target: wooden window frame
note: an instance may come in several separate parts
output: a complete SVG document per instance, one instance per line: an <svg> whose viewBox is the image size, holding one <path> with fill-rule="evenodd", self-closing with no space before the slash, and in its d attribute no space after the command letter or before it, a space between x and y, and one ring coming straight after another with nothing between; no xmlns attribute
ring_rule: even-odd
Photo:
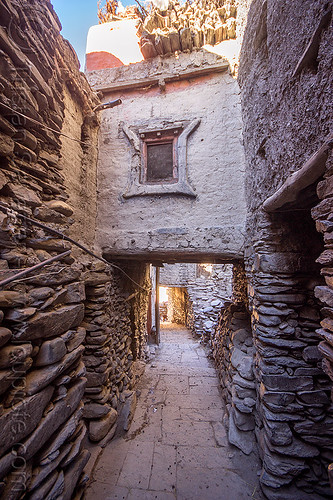
<svg viewBox="0 0 333 500"><path fill-rule="evenodd" d="M175 136L170 134L168 135L163 134L163 136L152 137L142 138L143 144L143 167L141 171L141 183L146 184L152 185L157 184L172 184L178 182L178 169L177 152L177 148L178 134ZM172 178L168 178L157 180L148 180L148 147L151 145L162 145L165 144L172 144L172 155L173 165Z"/></svg>
<svg viewBox="0 0 333 500"><path fill-rule="evenodd" d="M135 197L159 195L157 196L180 195L192 198L197 196L188 179L187 156L188 140L192 133L197 129L200 124L200 119L195 119L189 122L185 121L174 127L163 128L164 124L162 121L161 127L157 127L153 130L149 129L140 129L123 124L122 129L132 148L132 156L128 180L128 184L122 195L123 200ZM164 180L155 182L146 182L147 177L146 172L147 167L146 164L147 153L145 150L145 144L155 140L161 142L165 141L169 142L173 141L174 149L175 166L177 170L175 177L168 181Z"/></svg>

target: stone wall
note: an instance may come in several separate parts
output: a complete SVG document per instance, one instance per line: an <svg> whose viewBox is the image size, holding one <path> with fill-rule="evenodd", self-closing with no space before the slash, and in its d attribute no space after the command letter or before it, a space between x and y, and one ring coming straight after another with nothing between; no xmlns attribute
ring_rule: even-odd
<svg viewBox="0 0 333 500"><path fill-rule="evenodd" d="M324 243L324 250L317 260L321 267L321 273L326 281L314 289L315 297L320 300L322 306L320 312L321 321L320 324L321 328L316 331L322 340L319 344L319 350L323 357L322 364L321 364L324 371L333 382L333 353L332 349L333 341L333 299L333 290L332 267L333 262L332 257L332 222L333 217L332 200L332 190L331 188L333 179L332 156L328 159L326 166L326 172L324 175L324 179L317 184L317 195L321 202L312 209L312 216L316 223L316 229L323 235ZM330 482L332 485L332 467L329 467ZM333 396L333 392L331 390L331 400ZM330 422L331 426L333 422Z"/></svg>
<svg viewBox="0 0 333 500"><path fill-rule="evenodd" d="M87 368L87 386L85 392L85 403L83 415L88 422L88 432L90 440L94 442L111 440L116 430L118 411L122 405L124 393L128 399L136 379L133 370L133 361L144 357L145 353L144 348L147 341L146 324L148 288L132 295L133 283L117 268L109 267L100 262L88 268L83 276L86 287L85 316L83 325L87 332L85 343L84 363ZM145 267L135 272L135 279L141 281L137 284L142 288L149 285L147 281L147 271ZM126 274L131 271L126 268Z"/></svg>
<svg viewBox="0 0 333 500"><path fill-rule="evenodd" d="M325 142L333 120L330 114L332 90L329 76L332 57L331 34L331 16L324 1L266 2L253 1L250 8L242 52L239 77L242 95L243 127L247 164L246 188L249 213L247 222L246 265L249 282L249 297L254 345L256 350L254 370L259 397L257 405L256 429L263 466L261 484L268 498L313 498L330 494L327 476L327 465L332 460L331 441L329 437L332 421L330 394L331 382L323 371L317 331L320 322L319 305L314 293L319 297L322 290L326 291L316 259L321 255L319 263L324 264L323 243L311 218L310 209L319 202L314 185L303 191L294 206L286 206L276 213L268 214L262 208L263 202L278 189L291 173L299 169ZM317 228L322 229L329 217L329 209L325 202L312 212L314 219L323 219L323 227L317 222ZM319 189L320 196L327 196Z"/></svg>
<svg viewBox="0 0 333 500"><path fill-rule="evenodd" d="M224 399L226 403L227 412L225 418L225 423L228 429L228 436L229 442L236 446L246 454L250 454L255 449L255 437L253 431L255 427L255 411L257 396L253 365L254 350L249 313L241 302L227 303L221 312L218 325L215 330L212 341L213 351L213 356L220 380Z"/></svg>
<svg viewBox="0 0 333 500"><path fill-rule="evenodd" d="M211 265L202 264L165 264L160 273L160 285L174 287L180 286L186 288L186 293L183 300L186 313L184 323L194 334L199 336L206 342L210 342L212 334L218 322L218 317L225 300L231 298L232 288L232 265L215 264Z"/></svg>
<svg viewBox="0 0 333 500"><path fill-rule="evenodd" d="M84 449L88 423L89 438L94 441L111 438L120 402L135 400L131 388L134 380L132 354L133 338L137 338L134 356L141 356L145 339L142 324L135 319L131 322L132 309L141 309L147 292L132 301L128 300L133 291L122 271L92 258L65 239L68 235L93 249L95 236L97 139L99 120L93 109L100 103L80 71L77 58L71 46L60 35L60 24L49 1L14 2L6 0L0 4L1 89L0 110L0 220L0 280L4 280L31 266L44 266L0 287L0 391L1 395L0 412L0 495L4 498L71 498L82 490L87 480L84 470L90 454ZM142 279L142 288L148 284Z"/></svg>
<svg viewBox="0 0 333 500"><path fill-rule="evenodd" d="M168 289L168 308L167 312L168 316L168 321L179 324L184 325L186 324L187 313L186 294L186 289L180 287L176 287L178 288L173 287Z"/></svg>
<svg viewBox="0 0 333 500"><path fill-rule="evenodd" d="M66 234L78 235L77 231L71 231L73 216L79 218L83 207L76 204L76 188L71 189L71 198L68 193L68 181L80 176L86 163L90 163L90 186L83 201L91 200L91 211L84 213L88 240L92 241L96 199L92 187L96 173L96 155L98 121L91 111L99 101L91 91L83 75L79 74L77 58L69 44L59 35L60 24L49 2L19 2L3 1L0 8L1 86L0 122L1 162L0 184L1 218L1 280L11 277L21 269L36 265L71 248L71 244L42 227L28 222L18 213ZM3 287L0 293L1 315L1 460L1 497L15 499L27 494L31 498L56 497L62 492L63 498L70 499L76 486L85 482L83 471L90 454L81 447L87 430L82 419L86 370L82 358L85 329L81 326L84 315L85 288L82 279L83 264L74 262L73 256L67 255L60 260ZM68 124L73 111L77 110L74 128ZM89 142L89 146L81 143L81 138ZM60 133L70 135L71 139L64 138Z"/></svg>
<svg viewBox="0 0 333 500"><path fill-rule="evenodd" d="M131 310L130 316L131 322L132 342L131 347L134 361L135 360L145 359L147 352L146 346L148 337L147 330L147 320L149 295L151 291L150 268L149 264L148 264L138 262L130 264L132 263L123 264L122 267L128 275L130 279L129 280L125 278L125 289L129 295Z"/></svg>
<svg viewBox="0 0 333 500"><path fill-rule="evenodd" d="M108 435L110 439L116 430L117 411L120 393L129 386L131 382L130 329L128 314L128 308L124 298L121 305L117 303L119 301L118 284L112 272L102 262L85 272L86 295L85 308L85 320L83 324L87 332L85 344L84 363L87 368L87 385L85 391L85 403L83 415L88 421L89 437L91 441L99 441ZM119 316L123 308L123 314L115 321L115 310ZM112 276L112 285L110 280Z"/></svg>
<svg viewBox="0 0 333 500"><path fill-rule="evenodd" d="M257 392L254 370L254 360L255 350L253 342L247 295L247 280L243 262L233 264L232 299L225 302L220 311L218 321L211 336L212 340L212 353L221 383L222 392L226 405L225 425L228 429L228 436L229 442L236 446L246 454L250 454L255 448L255 437L253 432L255 427Z"/></svg>

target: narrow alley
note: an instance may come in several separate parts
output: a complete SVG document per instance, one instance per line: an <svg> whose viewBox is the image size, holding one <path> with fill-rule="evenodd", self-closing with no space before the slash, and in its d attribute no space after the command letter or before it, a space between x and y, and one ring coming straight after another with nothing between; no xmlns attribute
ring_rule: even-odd
<svg viewBox="0 0 333 500"><path fill-rule="evenodd" d="M183 326L168 323L161 329L161 344L156 349L156 354L148 365L138 387L139 395L137 407L131 427L127 434L119 435L104 448L95 467L92 480L85 496L86 500L105 499L148 500L152 499L165 500L228 500L261 499L258 472L260 466L256 455L245 456L240 450L229 445L223 424L224 406L220 393L219 383L213 363L207 358L205 350Z"/></svg>
<svg viewBox="0 0 333 500"><path fill-rule="evenodd" d="M333 78L333 3L324 0L73 0L0 0L0 500L333 500Z"/></svg>

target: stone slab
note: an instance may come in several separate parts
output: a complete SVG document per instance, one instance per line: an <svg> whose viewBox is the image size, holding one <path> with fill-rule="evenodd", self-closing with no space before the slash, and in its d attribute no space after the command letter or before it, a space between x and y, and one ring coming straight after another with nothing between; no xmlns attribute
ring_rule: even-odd
<svg viewBox="0 0 333 500"><path fill-rule="evenodd" d="M14 336L18 339L23 340L32 340L40 338L46 338L59 336L66 331L79 325L83 321L84 313L84 304L78 304L76 305L70 305L61 307L54 311L41 313L38 313L29 320L25 326Z"/></svg>
<svg viewBox="0 0 333 500"><path fill-rule="evenodd" d="M42 418L37 428L22 444L22 446L19 450L19 454L27 460L34 456L37 451L43 446L50 437L61 425L77 408L83 396L86 380L83 378L77 381L68 391L66 398L56 403L53 409Z"/></svg>
<svg viewBox="0 0 333 500"><path fill-rule="evenodd" d="M66 370L80 357L84 350L84 346L80 346L75 350L67 355L58 363L42 368L33 371L29 373L26 378L26 392L28 395L32 395L46 386Z"/></svg>
<svg viewBox="0 0 333 500"><path fill-rule="evenodd" d="M0 418L0 446L3 453L10 448L13 444L21 441L37 427L41 420L45 408L52 396L53 392L53 387L50 386L40 392L25 399L13 407L4 411Z"/></svg>

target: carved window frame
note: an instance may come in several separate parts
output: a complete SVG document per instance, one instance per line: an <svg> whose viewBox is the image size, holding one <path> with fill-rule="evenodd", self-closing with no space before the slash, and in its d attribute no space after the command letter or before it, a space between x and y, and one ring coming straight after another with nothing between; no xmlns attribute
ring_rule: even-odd
<svg viewBox="0 0 333 500"><path fill-rule="evenodd" d="M187 153L188 138L196 130L200 123L200 119L196 119L184 126L170 127L166 129L161 128L157 128L153 130L134 130L127 125L123 125L123 131L131 146L132 150L132 160L130 168L128 185L126 191L121 195L125 199L141 196L164 195L180 195L195 198L196 195L188 180ZM167 137L172 135L174 143L175 160L177 168L177 177L172 181L160 181L149 183L145 182L145 165L146 161L145 154L145 138L150 137L155 134L156 140L160 140L160 138Z"/></svg>

